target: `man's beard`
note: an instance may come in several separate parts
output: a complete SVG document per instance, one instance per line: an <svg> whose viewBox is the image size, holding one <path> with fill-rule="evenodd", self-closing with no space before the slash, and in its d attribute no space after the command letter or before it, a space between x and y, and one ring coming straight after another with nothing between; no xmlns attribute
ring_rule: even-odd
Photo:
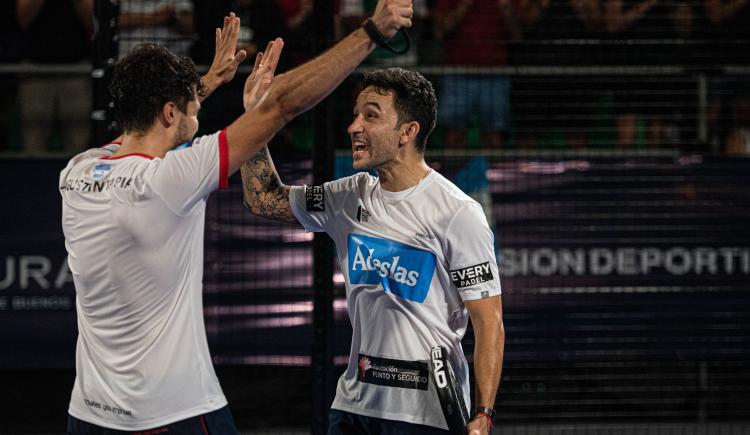
<svg viewBox="0 0 750 435"><path fill-rule="evenodd" d="M176 147L191 140L194 134L190 132L190 129L186 119L183 118L178 126L178 130L177 143L174 144L174 147Z"/></svg>

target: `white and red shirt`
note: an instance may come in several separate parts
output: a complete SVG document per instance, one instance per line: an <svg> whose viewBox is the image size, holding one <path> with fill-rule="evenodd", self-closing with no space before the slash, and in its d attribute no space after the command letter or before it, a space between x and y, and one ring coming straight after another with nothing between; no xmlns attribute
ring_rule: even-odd
<svg viewBox="0 0 750 435"><path fill-rule="evenodd" d="M61 173L59 186L63 204L62 221L69 266L75 282L79 334L76 352L76 377L68 413L77 418L103 427L129 431L149 429L218 409L227 404L212 366L204 328L202 296L204 222L206 202L212 190L227 186L228 154L226 134L223 130L212 135L199 137L186 149L170 152L162 159L140 154L113 156L120 145L113 144L83 152L72 159Z"/></svg>
<svg viewBox="0 0 750 435"><path fill-rule="evenodd" d="M461 345L468 323L468 315L464 302L500 295L501 288L494 248L494 239L481 206L440 174L433 171L415 186L400 192L389 192L382 188L377 177L362 173L326 183L322 186L292 187L289 198L293 214L308 231L326 231L335 243L346 289L348 311L353 330L351 350L347 369L339 380L333 408L361 415L443 428L447 428L434 387L429 381L428 365L430 348L439 344L447 348L458 386L462 389L466 406L470 410L469 370Z"/></svg>

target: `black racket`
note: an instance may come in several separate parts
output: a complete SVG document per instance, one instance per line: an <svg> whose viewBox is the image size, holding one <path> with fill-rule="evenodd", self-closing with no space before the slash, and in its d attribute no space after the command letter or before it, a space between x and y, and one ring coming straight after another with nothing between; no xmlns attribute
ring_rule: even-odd
<svg viewBox="0 0 750 435"><path fill-rule="evenodd" d="M442 410L450 432L456 435L466 435L466 427L469 421L469 415L466 409L461 387L457 386L454 374L448 358L447 350L441 346L437 346L432 348L430 352L431 358L430 373L438 395Z"/></svg>

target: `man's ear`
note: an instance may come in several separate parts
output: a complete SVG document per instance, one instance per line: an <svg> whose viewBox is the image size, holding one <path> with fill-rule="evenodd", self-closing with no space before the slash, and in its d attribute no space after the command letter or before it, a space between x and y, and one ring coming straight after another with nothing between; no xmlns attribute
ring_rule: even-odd
<svg viewBox="0 0 750 435"><path fill-rule="evenodd" d="M416 140L416 138L420 130L420 124L416 121L412 121L410 122L406 122L401 125L400 130L399 142L399 146L405 145Z"/></svg>
<svg viewBox="0 0 750 435"><path fill-rule="evenodd" d="M177 111L179 110L174 102L168 102L163 105L160 120L165 128L168 128L176 124L177 120Z"/></svg>

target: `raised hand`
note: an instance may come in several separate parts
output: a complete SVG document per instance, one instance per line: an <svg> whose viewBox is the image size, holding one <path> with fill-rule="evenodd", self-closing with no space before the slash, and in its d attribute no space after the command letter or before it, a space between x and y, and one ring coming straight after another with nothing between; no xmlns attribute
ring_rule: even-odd
<svg viewBox="0 0 750 435"><path fill-rule="evenodd" d="M277 38L273 41L269 42L264 52L259 52L256 56L255 63L252 71L245 82L243 93L243 104L246 111L250 111L260 103L267 93L273 79L284 44L282 38Z"/></svg>
<svg viewBox="0 0 750 435"><path fill-rule="evenodd" d="M202 83L205 89L203 97L204 98L221 85L230 82L234 77L240 64L247 56L247 52L244 50L237 51L237 43L239 35L240 25L240 20L233 12L228 16L224 17L223 27L221 29L217 28L215 38L215 53L214 58L209 70L203 78Z"/></svg>
<svg viewBox="0 0 750 435"><path fill-rule="evenodd" d="M379 0L373 14L372 19L377 29L388 39L393 38L401 27L411 27L412 24L413 10L412 0Z"/></svg>

